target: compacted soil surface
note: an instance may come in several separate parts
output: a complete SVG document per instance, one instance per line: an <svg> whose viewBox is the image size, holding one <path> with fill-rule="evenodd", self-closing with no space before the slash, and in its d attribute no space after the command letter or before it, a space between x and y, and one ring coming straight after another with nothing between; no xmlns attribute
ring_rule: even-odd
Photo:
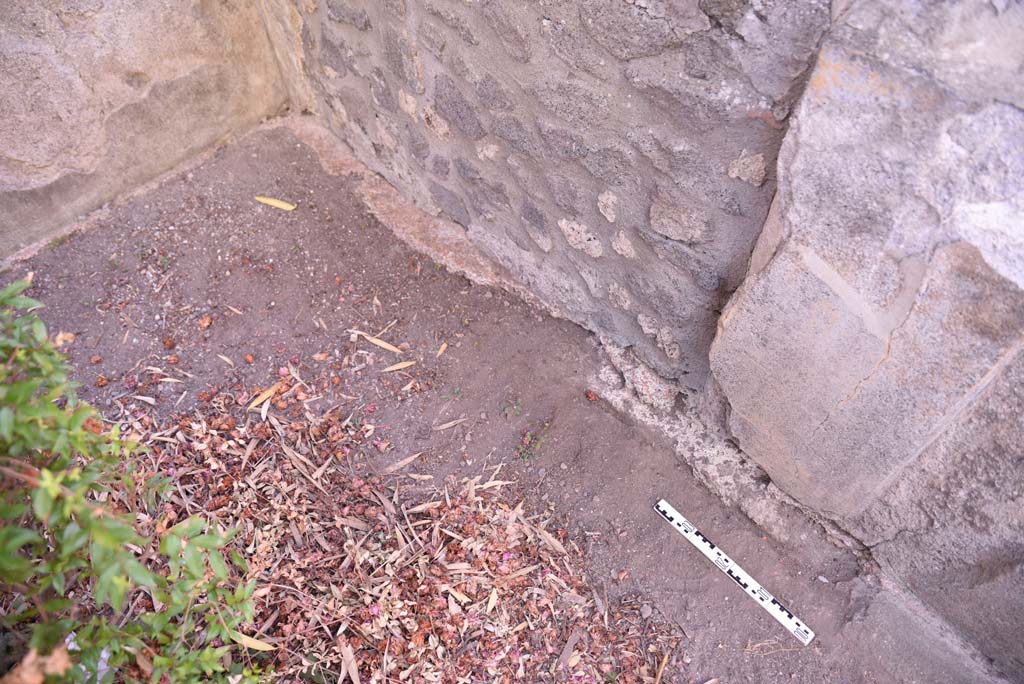
<svg viewBox="0 0 1024 684"><path fill-rule="evenodd" d="M783 544L700 486L670 444L607 406L591 388L607 361L594 337L503 292L472 284L408 248L372 215L359 194L358 174L331 175L311 149L285 126L261 129L118 206L107 208L78 229L0 274L4 283L32 271L42 316L70 358L83 395L111 422L203 445L207 429L236 440L217 457L236 484L192 482L180 494L243 499L241 508L222 499L218 505L252 518L244 526L289 550L293 574L323 578L322 562L340 563L351 552L352 501L361 500L362 527L373 528L377 515L402 525L401 501L441 502L465 490L465 478L509 480L503 502L488 500L479 524L492 527L522 501L520 537L530 553L568 567L554 580L525 582L535 595L495 592L504 601L540 600L547 589L560 597L545 615L550 629L508 653L479 637L452 644L452 663L467 681L635 681L696 684L755 682L968 682L975 675L950 650L914 630L919 617L873 576L870 561L831 543L818 528L794 514ZM664 496L818 634L805 648L654 513L651 506ZM246 499L236 483L271 473L265 444L244 453L255 437L290 445L281 460L283 495ZM504 614L501 606L488 608L495 577L460 585L434 608L466 620L465 612ZM268 603L277 593L268 594L261 636L274 643L302 627L286 615L311 605ZM364 681L399 681L397 673L372 675L395 652L374 655L356 650ZM289 481L304 492L300 511L316 509L316 525L301 515L266 517L252 506L297 507ZM309 628L331 634L343 620L330 614L338 602L320 606ZM372 482L396 508L365 509L381 496L337 493ZM364 650L374 615L352 617ZM258 195L294 204L292 212L255 200ZM343 523L318 531L333 509ZM488 662L469 663L484 643ZM305 666L299 652L279 666ZM462 562L468 542L451 552Z"/></svg>

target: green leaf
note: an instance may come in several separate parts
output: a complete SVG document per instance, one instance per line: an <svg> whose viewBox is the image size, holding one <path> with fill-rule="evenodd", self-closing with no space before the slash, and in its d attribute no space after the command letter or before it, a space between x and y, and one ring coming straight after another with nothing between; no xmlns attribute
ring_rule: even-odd
<svg viewBox="0 0 1024 684"><path fill-rule="evenodd" d="M21 503L4 503L0 505L0 520L14 520L21 517L28 509L28 505Z"/></svg>
<svg viewBox="0 0 1024 684"><path fill-rule="evenodd" d="M126 595L130 585L128 578L123 575L116 575L111 578L109 592L111 605L116 611L120 611L123 607Z"/></svg>
<svg viewBox="0 0 1024 684"><path fill-rule="evenodd" d="M177 524L170 529L169 532L184 537L193 537L199 534L205 525L205 521L197 516L193 516Z"/></svg>
<svg viewBox="0 0 1024 684"><path fill-rule="evenodd" d="M32 490L32 504L35 515L40 521L48 521L53 513L55 498L48 490L42 487Z"/></svg>
<svg viewBox="0 0 1024 684"><path fill-rule="evenodd" d="M13 439L15 418L13 409L9 407L0 408L0 436L4 441L9 442Z"/></svg>
<svg viewBox="0 0 1024 684"><path fill-rule="evenodd" d="M51 614L55 614L65 610L74 605L74 602L68 599L62 598L57 599L52 599L43 603L42 606L43 610Z"/></svg>
<svg viewBox="0 0 1024 684"><path fill-rule="evenodd" d="M32 635L29 643L30 647L40 652L48 652L63 641L67 632L67 625L65 621L54 621L52 622L43 622L36 624L33 628Z"/></svg>
<svg viewBox="0 0 1024 684"><path fill-rule="evenodd" d="M62 546L61 552L65 555L70 555L75 553L83 547L88 542L89 536L88 532L82 529L76 521L71 521L60 535Z"/></svg>
<svg viewBox="0 0 1024 684"><path fill-rule="evenodd" d="M192 576L197 578L202 577L205 571L205 565L201 551L195 546L190 543L185 549L184 559L186 568Z"/></svg>
<svg viewBox="0 0 1024 684"><path fill-rule="evenodd" d="M212 552L208 556L210 567L216 577L222 580L226 580L228 577L228 568L221 554L216 552Z"/></svg>
<svg viewBox="0 0 1024 684"><path fill-rule="evenodd" d="M153 588L157 585L153 573L140 563L134 559L126 558L123 565L129 579L137 585Z"/></svg>
<svg viewBox="0 0 1024 684"><path fill-rule="evenodd" d="M220 548L224 542L219 536L211 534L203 534L190 539L190 543L200 548L206 549L210 550Z"/></svg>
<svg viewBox="0 0 1024 684"><path fill-rule="evenodd" d="M161 539L160 551L166 556L173 558L177 558L181 552L182 548L182 538L170 532Z"/></svg>
<svg viewBox="0 0 1024 684"><path fill-rule="evenodd" d="M51 585L59 596L63 597L65 592L65 583L66 579L64 573L60 572L55 572L51 578Z"/></svg>
<svg viewBox="0 0 1024 684"><path fill-rule="evenodd" d="M230 557L233 564L243 573L248 575L249 568L247 563L242 555L237 550L233 549L230 552Z"/></svg>
<svg viewBox="0 0 1024 684"><path fill-rule="evenodd" d="M14 302L16 297L31 286L31 282L26 279L21 279L13 282L3 288L0 292L0 306L11 306L16 308L20 308Z"/></svg>
<svg viewBox="0 0 1024 684"><path fill-rule="evenodd" d="M28 544L37 544L42 542L41 537L34 531L20 527L10 526L12 527L5 526L0 529L0 548L4 555L16 553L22 547Z"/></svg>

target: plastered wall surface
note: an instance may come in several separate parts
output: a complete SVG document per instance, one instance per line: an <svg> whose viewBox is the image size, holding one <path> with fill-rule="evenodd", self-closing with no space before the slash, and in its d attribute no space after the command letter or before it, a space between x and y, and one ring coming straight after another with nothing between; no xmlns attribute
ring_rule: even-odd
<svg viewBox="0 0 1024 684"><path fill-rule="evenodd" d="M147 181L236 132L243 131L263 118L280 112L288 99L260 12L250 0L226 3L215 0L140 0L128 3L99 0L6 0L0 4L0 71L5 89L0 101L0 254L7 255L48 236L78 216Z"/></svg>

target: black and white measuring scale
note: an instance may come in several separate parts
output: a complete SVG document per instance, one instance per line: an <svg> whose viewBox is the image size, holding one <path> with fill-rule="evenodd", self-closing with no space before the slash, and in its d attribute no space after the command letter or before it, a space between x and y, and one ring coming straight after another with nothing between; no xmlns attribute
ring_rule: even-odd
<svg viewBox="0 0 1024 684"><path fill-rule="evenodd" d="M654 507L656 511L718 568L732 579L747 594L756 601L776 620L805 646L811 643L815 636L814 632L808 627L719 548L671 505L662 498Z"/></svg>

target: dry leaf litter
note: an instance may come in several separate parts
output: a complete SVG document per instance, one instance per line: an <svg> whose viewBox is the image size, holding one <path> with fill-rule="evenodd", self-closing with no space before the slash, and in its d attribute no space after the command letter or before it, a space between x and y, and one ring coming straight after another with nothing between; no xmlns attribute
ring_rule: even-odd
<svg viewBox="0 0 1024 684"><path fill-rule="evenodd" d="M449 480L426 497L421 483L430 476L405 473L415 454L369 476L369 459L382 457L377 429L356 411L312 414L302 401L313 390L292 371L268 388L235 394L210 390L200 411L159 430L145 403L122 403L121 427L147 448L138 465L173 478L176 494L155 526L158 531L189 515L203 512L240 531L235 543L257 581L257 620L248 633L275 649L260 656L271 659L277 681L380 683L396 682L452 684L567 681L659 684L670 681L666 667L680 643L680 630L659 620L640 600L611 602L585 578L581 549L548 516L535 514L499 468L471 479Z"/></svg>

